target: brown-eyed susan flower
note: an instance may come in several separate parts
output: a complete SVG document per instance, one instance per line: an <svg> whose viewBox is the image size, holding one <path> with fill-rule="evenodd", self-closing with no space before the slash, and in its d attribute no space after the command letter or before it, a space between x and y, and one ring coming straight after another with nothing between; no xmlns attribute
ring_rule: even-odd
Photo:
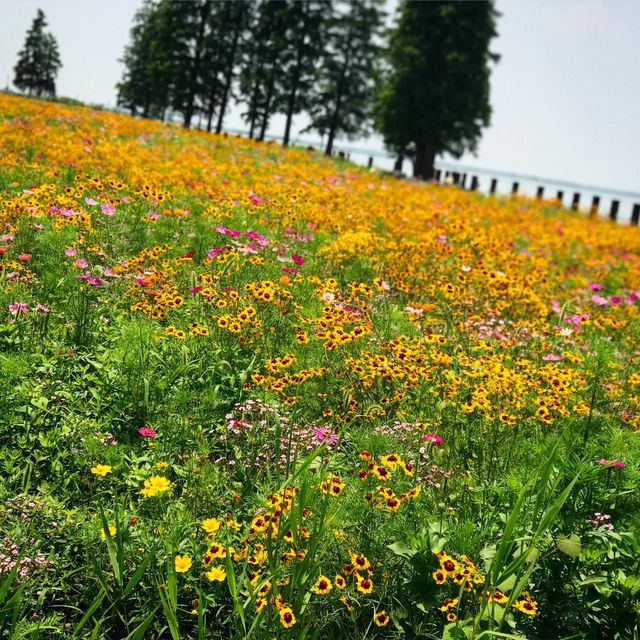
<svg viewBox="0 0 640 640"><path fill-rule="evenodd" d="M450 611L446 614L446 620L449 622L454 622L457 620L457 616L454 612Z"/></svg>
<svg viewBox="0 0 640 640"><path fill-rule="evenodd" d="M521 612L527 615L534 616L537 614L537 610L538 606L536 601L530 597L525 598L517 600L511 605L515 608Z"/></svg>
<svg viewBox="0 0 640 640"><path fill-rule="evenodd" d="M385 610L380 610L374 614L374 623L379 627L383 627L387 626L390 620L389 616Z"/></svg>
<svg viewBox="0 0 640 640"><path fill-rule="evenodd" d="M227 574L226 570L220 567L215 567L215 566L205 573L205 574L209 581L213 582L218 581L223 582L226 578Z"/></svg>
<svg viewBox="0 0 640 640"><path fill-rule="evenodd" d="M98 464L90 469L91 473L95 475L103 477L112 471L112 467L109 465Z"/></svg>
<svg viewBox="0 0 640 640"><path fill-rule="evenodd" d="M498 590L493 593L492 598L493 601L499 604L504 604L508 602L508 598L505 594Z"/></svg>
<svg viewBox="0 0 640 640"><path fill-rule="evenodd" d="M343 590L346 586L346 581L345 579L342 575L338 574L334 577L334 583L337 588Z"/></svg>
<svg viewBox="0 0 640 640"><path fill-rule="evenodd" d="M330 592L333 587L331 581L326 576L320 575L317 580L315 584L314 590L315 594L324 595Z"/></svg>
<svg viewBox="0 0 640 640"><path fill-rule="evenodd" d="M450 556L446 556L440 559L440 567L450 575L455 575L458 570L458 563Z"/></svg>
<svg viewBox="0 0 640 640"><path fill-rule="evenodd" d="M447 576L446 572L440 569L433 572L432 576L434 580L437 584L443 584L446 582Z"/></svg>
<svg viewBox="0 0 640 640"><path fill-rule="evenodd" d="M283 627L288 628L292 627L296 623L296 619L292 609L289 607L282 607L279 612L280 622Z"/></svg>
<svg viewBox="0 0 640 640"><path fill-rule="evenodd" d="M369 578L363 577L356 573L356 586L357 590L364 594L368 594L372 592L373 588L373 582Z"/></svg>
<svg viewBox="0 0 640 640"><path fill-rule="evenodd" d="M266 606L268 601L264 598L256 598L255 605L256 613L260 613Z"/></svg>
<svg viewBox="0 0 640 640"><path fill-rule="evenodd" d="M187 555L176 555L174 564L175 568L175 571L179 573L183 573L188 571L192 565L192 558Z"/></svg>
<svg viewBox="0 0 640 640"><path fill-rule="evenodd" d="M341 602L349 612L353 611L353 607L350 602L348 598L343 596L340 599Z"/></svg>
<svg viewBox="0 0 640 640"><path fill-rule="evenodd" d="M445 612L449 609L456 606L458 604L459 600L458 598L446 598L440 608L441 612Z"/></svg>
<svg viewBox="0 0 640 640"><path fill-rule="evenodd" d="M371 569L371 563L364 555L355 553L349 550L350 559L352 564L355 571L365 571Z"/></svg>

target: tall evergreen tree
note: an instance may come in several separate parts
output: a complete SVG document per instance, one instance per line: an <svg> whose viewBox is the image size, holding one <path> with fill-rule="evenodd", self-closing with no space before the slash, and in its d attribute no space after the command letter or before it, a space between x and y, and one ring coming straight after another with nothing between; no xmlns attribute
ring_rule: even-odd
<svg viewBox="0 0 640 640"><path fill-rule="evenodd" d="M56 96L55 78L62 65L56 40L52 34L44 31L47 25L45 15L39 8L37 14L27 34L24 46L18 55L18 60L14 70L14 85L19 89L38 96L48 95Z"/></svg>
<svg viewBox="0 0 640 640"><path fill-rule="evenodd" d="M133 26L130 32L130 43L125 49L124 55L121 61L125 67L122 81L117 86L117 104L129 109L134 116L140 108L142 117L159 117L163 119L166 110L170 103L170 84L171 62L170 52L164 44L163 22L159 4L150 0L145 0L144 5L135 13Z"/></svg>
<svg viewBox="0 0 640 640"><path fill-rule="evenodd" d="M444 151L458 157L466 150L475 150L483 127L489 124L491 111L489 100L490 61L496 62L500 57L488 51L491 40L496 34L496 13L493 0L479 0L475 2L413 2L405 0L401 4L398 22L391 34L388 58L390 69L377 102L377 127L383 135L386 145L401 157L409 152L414 158L414 175L424 179L432 179L435 156Z"/></svg>
<svg viewBox="0 0 640 640"><path fill-rule="evenodd" d="M336 137L341 134L351 137L366 132L372 113L372 105L374 100L380 49L380 38L384 13L382 9L385 0L352 0L341 3L341 8L331 19L327 43L320 73L309 112L311 123L307 130L314 130L327 137L325 153L331 155Z"/></svg>
<svg viewBox="0 0 640 640"><path fill-rule="evenodd" d="M233 95L233 85L237 72L241 49L246 46L247 29L251 19L253 5L250 0L219 0L213 4L203 45L202 83L200 101L207 120L207 130L211 131L214 113L217 111L216 133L220 133L229 102Z"/></svg>
<svg viewBox="0 0 640 640"><path fill-rule="evenodd" d="M250 124L250 136L263 140L278 97L278 76L281 72L286 41L287 21L289 8L287 0L262 0L257 6L254 20L250 30L252 36L243 52L243 62L240 77L240 88L241 100L248 106L242 117Z"/></svg>
<svg viewBox="0 0 640 640"><path fill-rule="evenodd" d="M318 62L322 57L326 43L327 27L332 14L332 0L298 0L288 4L286 19L285 46L283 52L281 70L277 78L279 93L277 104L277 110L285 115L285 127L282 145L287 146L290 139L293 116L311 107L312 88L317 77Z"/></svg>

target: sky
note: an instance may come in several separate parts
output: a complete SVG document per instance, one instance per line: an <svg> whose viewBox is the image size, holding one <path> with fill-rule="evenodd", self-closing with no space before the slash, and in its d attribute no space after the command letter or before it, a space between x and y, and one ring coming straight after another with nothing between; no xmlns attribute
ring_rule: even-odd
<svg viewBox="0 0 640 640"><path fill-rule="evenodd" d="M484 132L476 155L465 154L459 162L469 166L543 177L640 193L640 47L637 40L640 27L640 2L636 0L497 0L499 36L492 42L491 49L502 57L492 70L491 82L492 123ZM119 60L128 41L132 18L142 0L0 0L0 88L12 81L13 69L28 29L39 7L45 12L49 28L58 40L63 66L57 80L57 94L107 106L115 104L115 86L123 73ZM381 139L375 137L342 143L346 146L382 152ZM245 129L237 108L224 122L228 129ZM283 119L274 117L269 134L282 135ZM303 116L294 121L294 133L305 127ZM314 135L305 134L305 141Z"/></svg>

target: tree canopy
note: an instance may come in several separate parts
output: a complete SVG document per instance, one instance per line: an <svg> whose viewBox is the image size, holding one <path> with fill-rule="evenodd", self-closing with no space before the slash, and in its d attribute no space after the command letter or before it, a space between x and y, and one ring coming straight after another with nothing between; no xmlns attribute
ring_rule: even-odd
<svg viewBox="0 0 640 640"><path fill-rule="evenodd" d="M33 22L27 33L24 45L18 56L18 61L14 68L14 85L22 91L39 96L55 96L56 92L55 80L58 72L62 65L56 40L52 34L45 31L47 24L45 15L39 8Z"/></svg>
<svg viewBox="0 0 640 640"><path fill-rule="evenodd" d="M433 175L433 165L436 154L447 152L458 158L465 150L475 151L483 127L489 126L491 111L489 95L490 64L500 58L488 49L496 30L497 13L492 0L472 2L411 2L406 0L400 5L398 22L390 35L387 75L377 102L377 127L383 135L386 146L400 156L409 155L414 159L414 176L429 180Z"/></svg>

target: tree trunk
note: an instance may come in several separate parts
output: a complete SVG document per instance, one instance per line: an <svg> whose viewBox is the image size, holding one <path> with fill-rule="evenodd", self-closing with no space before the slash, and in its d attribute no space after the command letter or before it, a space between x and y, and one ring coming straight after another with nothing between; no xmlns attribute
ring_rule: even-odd
<svg viewBox="0 0 640 640"><path fill-rule="evenodd" d="M265 137L269 119L270 115L271 102L273 95L273 91L275 82L274 71L273 66L269 77L269 81L263 115L260 133L258 140L263 141Z"/></svg>
<svg viewBox="0 0 640 640"><path fill-rule="evenodd" d="M428 137L416 143L416 151L413 176L425 180L431 180L434 176L434 162L437 151L435 144Z"/></svg>
<svg viewBox="0 0 640 640"><path fill-rule="evenodd" d="M190 128L195 108L195 99L197 90L198 78L200 71L202 52L202 43L204 36L207 19L211 8L210 4L207 1L202 7L200 14L200 22L195 43L195 56L192 67L188 90L187 103L184 116L184 128Z"/></svg>
<svg viewBox="0 0 640 640"><path fill-rule="evenodd" d="M286 120L285 130L283 140L283 146L287 147L289 143L293 114L295 107L296 96L297 88L297 77L296 82L293 87L291 92L289 94L287 107Z"/></svg>
<svg viewBox="0 0 640 640"><path fill-rule="evenodd" d="M394 172L401 173L402 173L402 169L404 157L402 157L404 156L399 154L395 162L394 167Z"/></svg>
<svg viewBox="0 0 640 640"><path fill-rule="evenodd" d="M222 100L220 106L218 119L216 129L216 133L220 134L227 105L229 92L233 78L233 71L239 37L242 29L242 25L244 9L241 5L237 11L235 25L234 36L231 49L228 58L228 63L225 75L225 83Z"/></svg>

